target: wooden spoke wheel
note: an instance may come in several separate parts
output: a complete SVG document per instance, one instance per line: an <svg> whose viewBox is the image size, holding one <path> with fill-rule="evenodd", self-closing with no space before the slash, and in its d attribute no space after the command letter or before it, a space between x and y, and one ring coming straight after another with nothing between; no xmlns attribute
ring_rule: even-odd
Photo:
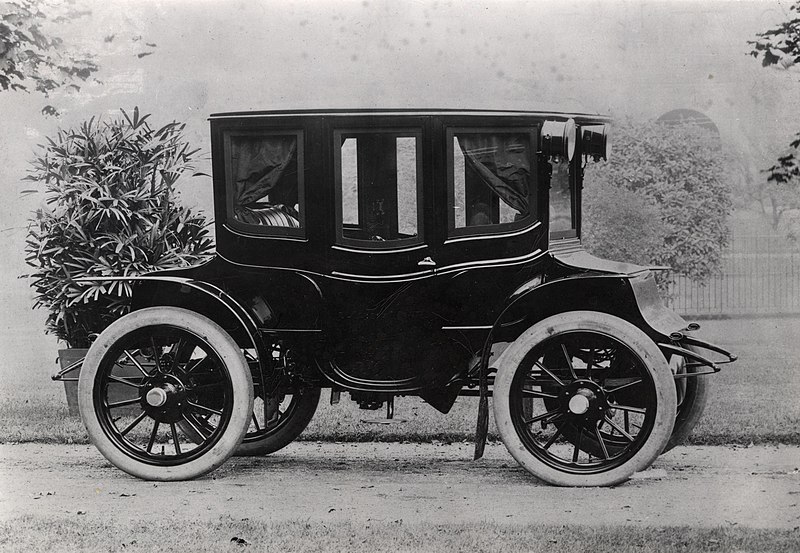
<svg viewBox="0 0 800 553"><path fill-rule="evenodd" d="M132 475L149 480L182 480L194 478L215 469L233 454L247 431L253 407L252 377L240 348L225 331L209 319L188 310L170 307L155 307L133 312L110 325L92 345L84 362L79 381L79 408L90 439L110 462ZM138 376L129 376L134 367Z"/></svg>
<svg viewBox="0 0 800 553"><path fill-rule="evenodd" d="M676 389L669 366L655 343L639 329L627 322L604 313L578 311L556 315L538 323L522 334L502 355L494 385L493 404L496 421L503 441L516 460L533 475L552 484L568 486L608 486L624 481L634 473L648 467L667 445L675 422L676 406Z"/></svg>

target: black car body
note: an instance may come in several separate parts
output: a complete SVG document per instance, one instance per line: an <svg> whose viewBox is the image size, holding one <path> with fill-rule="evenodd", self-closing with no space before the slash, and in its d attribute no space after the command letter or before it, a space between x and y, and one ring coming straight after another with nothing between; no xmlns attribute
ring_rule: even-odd
<svg viewBox="0 0 800 553"><path fill-rule="evenodd" d="M459 395L482 395L482 411L505 359L525 359L541 324L545 341L561 334L564 357L549 366L554 353L541 353L522 382L511 367L507 385L524 400L510 400L509 434L530 435L521 442L554 476L523 464L536 475L557 484L608 484L625 478L666 446L647 438L662 421L643 418L640 440L626 422L612 422L623 409L621 388L646 385L612 365L626 355L646 366L652 351L660 352L658 373L672 360L677 393L667 397L678 407L665 417L681 419L681 394L719 367L696 351L703 347L732 359L727 353L691 336L696 327L663 306L650 268L596 259L580 247L583 164L608 157L608 120L600 115L518 111L396 110L332 110L217 114L211 117L211 127L217 254L202 266L135 277L132 315L156 307L183 310L209 319L235 341L245 358L263 417L246 431L244 442L266 440L265 429L279 419L276 401L329 387L336 398L345 391L364 408L391 407L395 396L417 395L446 414ZM201 415L183 413L178 405L198 402L199 385L183 378L153 380L161 356L177 355L180 346L152 343L153 354L141 347L123 350L144 368L134 384L144 413L156 421L141 463L156 466L155 472L120 467L145 478L193 477L217 465L172 476L158 472L159 459L150 455L160 418L171 426L172 440L205 443ZM104 410L96 395L102 368L93 371L93 383L80 384L87 392L85 420ZM138 453L108 421L98 427L117 450ZM642 415L664 399L645 399L626 397L631 415ZM543 414L532 423L519 422L535 397L545 402ZM560 430L547 447L536 445L538 424L546 431L549 423ZM87 360L102 367L107 353L94 347ZM641 353L632 345L644 335L655 350ZM636 335L616 343L615 324ZM174 466L191 464L176 447ZM687 404L684 415L696 421L698 408ZM567 442L568 455L549 453ZM478 434L479 450L486 431L481 421ZM222 423L208 422L216 437ZM599 320L583 328L580 317ZM612 350L627 346L625 355ZM209 410L223 412L221 403Z"/></svg>

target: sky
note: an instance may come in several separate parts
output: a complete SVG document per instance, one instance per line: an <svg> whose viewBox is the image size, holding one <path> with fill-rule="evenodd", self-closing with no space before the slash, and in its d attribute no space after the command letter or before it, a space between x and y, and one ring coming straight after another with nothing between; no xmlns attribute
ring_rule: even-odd
<svg viewBox="0 0 800 553"><path fill-rule="evenodd" d="M10 355L22 341L41 344L30 359L51 369L56 343L42 339L44 312L31 312L31 295L25 281L15 278L26 271L22 253L27 217L43 198L19 194L31 184L21 182L34 147L60 126L68 127L88 118L138 106L157 122L186 121L190 142L208 152L208 114L225 111L341 107L434 107L580 110L649 119L676 108L693 108L710 116L729 145L756 168L765 168L796 129L800 107L800 84L797 71L767 70L747 54L747 40L787 16L788 2L772 0L749 2L696 1L438 1L312 0L303 2L195 0L189 1L122 0L90 2L91 15L57 29L65 41L99 53L98 82L85 85L80 92L53 96L0 92L0 180L7 196L0 208L0 353ZM199 178L179 185L185 202L210 210L210 179ZM46 104L54 104L64 113L60 119L42 117L40 110Z"/></svg>

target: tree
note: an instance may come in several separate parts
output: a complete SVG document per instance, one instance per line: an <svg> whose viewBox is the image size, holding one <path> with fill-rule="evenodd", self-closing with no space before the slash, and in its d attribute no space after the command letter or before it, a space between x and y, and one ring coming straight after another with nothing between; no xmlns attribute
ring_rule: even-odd
<svg viewBox="0 0 800 553"><path fill-rule="evenodd" d="M727 219L732 207L727 162L718 137L710 131L694 124L669 125L653 122L641 123L625 120L614 125L614 152L609 162L588 166L584 197L584 224L583 233L590 251L620 260L668 266L701 282L720 267L721 255L729 240ZM601 224L613 230L600 229Z"/></svg>
<svg viewBox="0 0 800 553"><path fill-rule="evenodd" d="M747 42L751 45L750 55L756 58L761 58L763 67L775 67L784 70L790 70L800 64L800 0L797 0L789 9L789 19L773 28L758 34L756 40ZM767 170L769 181L779 185L789 185L800 190L800 130L790 142L786 152L779 156L777 162Z"/></svg>
<svg viewBox="0 0 800 553"><path fill-rule="evenodd" d="M60 88L80 88L78 83L89 79L98 69L94 55L80 52L65 45L61 38L48 33L44 28L49 24L59 24L88 14L87 10L80 10L62 2L37 3L31 0L15 0L0 5L0 87L5 91L28 91L32 89L45 95Z"/></svg>

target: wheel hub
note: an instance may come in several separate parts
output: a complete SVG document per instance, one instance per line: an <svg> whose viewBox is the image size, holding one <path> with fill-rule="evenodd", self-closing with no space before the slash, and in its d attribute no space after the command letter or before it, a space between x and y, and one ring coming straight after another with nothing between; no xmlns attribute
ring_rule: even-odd
<svg viewBox="0 0 800 553"><path fill-rule="evenodd" d="M164 422L176 422L182 419L182 413L186 397L185 389L181 381L174 376L164 375L159 375L146 384L141 404L143 409L154 419Z"/></svg>
<svg viewBox="0 0 800 553"><path fill-rule="evenodd" d="M608 409L608 403L602 388L594 382L589 380L579 380L570 384L564 391L562 397L562 404L569 415L587 420L600 420Z"/></svg>
<svg viewBox="0 0 800 553"><path fill-rule="evenodd" d="M160 407L164 405L167 401L168 397L168 392L163 388L153 388L147 392L146 396L146 400L149 405L153 407Z"/></svg>
<svg viewBox="0 0 800 553"><path fill-rule="evenodd" d="M589 389L582 388L573 396L569 399L568 405L570 412L577 415L581 415L585 413L589 410L592 400L595 399L594 394Z"/></svg>

